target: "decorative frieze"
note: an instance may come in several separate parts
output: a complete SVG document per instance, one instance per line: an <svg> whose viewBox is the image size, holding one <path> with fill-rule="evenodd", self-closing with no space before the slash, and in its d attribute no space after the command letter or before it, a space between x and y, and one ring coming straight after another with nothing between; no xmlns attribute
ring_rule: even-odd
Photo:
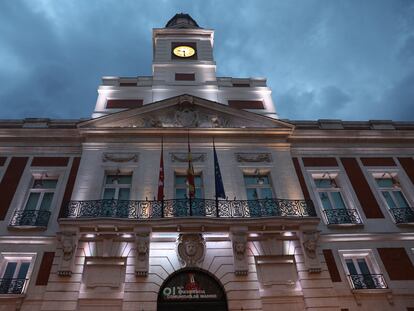
<svg viewBox="0 0 414 311"><path fill-rule="evenodd" d="M305 231L300 232L300 241L302 246L304 258L305 260L305 264L307 268L310 273L317 273L321 271L321 265L320 260L318 254L318 243L320 232L315 230L309 231L303 230Z"/></svg>
<svg viewBox="0 0 414 311"><path fill-rule="evenodd" d="M138 162L138 153L103 153L102 157L102 161L105 162L125 163L128 162Z"/></svg>
<svg viewBox="0 0 414 311"><path fill-rule="evenodd" d="M270 153L235 153L236 159L238 162L253 163L267 162L268 163L272 162L272 157Z"/></svg>
<svg viewBox="0 0 414 311"><path fill-rule="evenodd" d="M233 231L231 235L233 252L234 262L234 273L237 275L245 275L248 273L247 250L247 231L243 230L236 230L238 231Z"/></svg>
<svg viewBox="0 0 414 311"><path fill-rule="evenodd" d="M135 254L136 258L135 263L135 272L136 276L146 276L148 275L149 265L149 260L150 232L141 232L136 234L135 245Z"/></svg>
<svg viewBox="0 0 414 311"><path fill-rule="evenodd" d="M62 252L58 268L58 274L61 276L71 276L74 264L75 253L77 248L78 240L78 236L76 232L65 231L57 234L57 238Z"/></svg>
<svg viewBox="0 0 414 311"><path fill-rule="evenodd" d="M186 163L188 162L188 153L181 152L177 152L175 153L170 153L171 158L171 162L175 162ZM192 153L192 161L193 163L198 162L205 162L206 158L206 153Z"/></svg>
<svg viewBox="0 0 414 311"><path fill-rule="evenodd" d="M202 234L180 234L177 241L177 254L180 261L183 267L196 267L204 260L206 246L205 245L205 241Z"/></svg>

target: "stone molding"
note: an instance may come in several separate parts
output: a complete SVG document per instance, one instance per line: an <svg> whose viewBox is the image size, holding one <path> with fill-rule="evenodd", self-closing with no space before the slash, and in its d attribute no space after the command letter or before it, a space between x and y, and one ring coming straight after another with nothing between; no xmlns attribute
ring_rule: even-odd
<svg viewBox="0 0 414 311"><path fill-rule="evenodd" d="M237 162L256 163L265 162L269 163L272 162L272 157L270 153L235 153L236 158Z"/></svg>
<svg viewBox="0 0 414 311"><path fill-rule="evenodd" d="M149 269L149 261L150 239L150 232L141 232L136 234L135 241L135 276L147 276Z"/></svg>
<svg viewBox="0 0 414 311"><path fill-rule="evenodd" d="M180 152L173 152L175 153L170 153L171 161L172 162L188 163L188 153ZM206 158L206 153L192 153L192 162L205 162Z"/></svg>
<svg viewBox="0 0 414 311"><path fill-rule="evenodd" d="M231 238L232 244L234 263L234 273L237 275L247 275L248 271L247 250L247 230L236 230L231 232Z"/></svg>
<svg viewBox="0 0 414 311"><path fill-rule="evenodd" d="M202 234L194 234L190 233L188 234L180 234L177 240L177 254L180 261L183 267L196 267L203 261L205 254L206 249L205 240Z"/></svg>
<svg viewBox="0 0 414 311"><path fill-rule="evenodd" d="M308 272L313 273L317 273L321 272L321 264L319 256L318 256L320 232L316 230L305 230L301 231L299 235L302 248L305 261L305 265L308 270Z"/></svg>
<svg viewBox="0 0 414 311"><path fill-rule="evenodd" d="M70 276L72 273L74 267L74 263L75 255L78 243L78 236L77 232L69 231L64 231L57 234L58 244L61 249L61 254L60 261L58 267L58 275L63 276Z"/></svg>
<svg viewBox="0 0 414 311"><path fill-rule="evenodd" d="M112 162L119 163L134 162L138 162L139 153L103 153L102 158L102 162Z"/></svg>

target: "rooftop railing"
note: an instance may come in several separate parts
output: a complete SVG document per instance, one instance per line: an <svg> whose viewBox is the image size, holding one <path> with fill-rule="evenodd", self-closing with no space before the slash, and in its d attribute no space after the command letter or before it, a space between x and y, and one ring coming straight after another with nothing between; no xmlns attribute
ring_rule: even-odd
<svg viewBox="0 0 414 311"><path fill-rule="evenodd" d="M399 224L410 223L414 223L414 211L412 208L408 207L404 208L391 208L390 211L392 214L396 223Z"/></svg>
<svg viewBox="0 0 414 311"><path fill-rule="evenodd" d="M198 217L231 218L266 217L317 217L311 200L261 199L263 200L220 200L198 199L175 199L159 201L157 200L104 200L71 201L67 208L65 217L70 218L116 218L139 219L152 219L178 217Z"/></svg>
<svg viewBox="0 0 414 311"><path fill-rule="evenodd" d="M51 212L50 211L36 210L19 210L14 213L12 218L10 222L10 226L14 227L23 226L44 227L47 227Z"/></svg>
<svg viewBox="0 0 414 311"><path fill-rule="evenodd" d="M27 279L23 278L0 278L0 294L22 294L26 283Z"/></svg>
<svg viewBox="0 0 414 311"><path fill-rule="evenodd" d="M354 289L384 289L388 288L388 287L382 274L351 274L353 275L349 275L349 277L352 283Z"/></svg>
<svg viewBox="0 0 414 311"><path fill-rule="evenodd" d="M360 217L356 209L331 209L329 210L324 210L328 224L330 225L337 224L362 224L361 218Z"/></svg>

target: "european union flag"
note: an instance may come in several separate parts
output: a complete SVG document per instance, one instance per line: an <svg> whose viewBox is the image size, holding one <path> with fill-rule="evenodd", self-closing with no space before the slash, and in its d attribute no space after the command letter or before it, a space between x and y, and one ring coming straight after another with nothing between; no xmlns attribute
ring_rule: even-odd
<svg viewBox="0 0 414 311"><path fill-rule="evenodd" d="M214 140L213 141L214 160L215 180L215 197L216 199L221 198L225 199L226 198L220 169L218 161L218 159L215 147Z"/></svg>

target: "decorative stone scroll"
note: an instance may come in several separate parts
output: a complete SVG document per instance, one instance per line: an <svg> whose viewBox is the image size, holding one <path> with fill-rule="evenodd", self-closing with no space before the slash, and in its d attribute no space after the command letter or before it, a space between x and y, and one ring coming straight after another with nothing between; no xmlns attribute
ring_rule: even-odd
<svg viewBox="0 0 414 311"><path fill-rule="evenodd" d="M268 163L272 162L272 157L270 153L236 153L236 158L238 162L256 163L263 162L268 162Z"/></svg>
<svg viewBox="0 0 414 311"><path fill-rule="evenodd" d="M317 273L321 272L321 267L320 260L318 254L318 241L320 236L319 231L304 231L300 232L300 240L302 247L305 261L305 265L310 273Z"/></svg>
<svg viewBox="0 0 414 311"><path fill-rule="evenodd" d="M62 251L58 268L58 275L63 276L71 276L74 265L74 261L78 242L78 237L76 232L65 231L57 234L57 238Z"/></svg>
<svg viewBox="0 0 414 311"><path fill-rule="evenodd" d="M135 252L136 257L135 264L135 272L136 276L146 276L148 275L149 267L149 254L150 238L150 234L151 233L147 232L136 233L135 246Z"/></svg>
<svg viewBox="0 0 414 311"><path fill-rule="evenodd" d="M183 267L196 267L203 261L205 254L205 241L202 234L180 234L177 241L177 253L181 263Z"/></svg>
<svg viewBox="0 0 414 311"><path fill-rule="evenodd" d="M102 157L102 161L105 162L125 163L128 162L138 162L138 154L136 153L103 153Z"/></svg>
<svg viewBox="0 0 414 311"><path fill-rule="evenodd" d="M170 153L171 159L172 162L176 162L187 163L188 161L188 153ZM206 153L192 153L192 162L204 162L206 158Z"/></svg>
<svg viewBox="0 0 414 311"><path fill-rule="evenodd" d="M233 253L234 261L234 273L237 275L247 275L248 271L247 252L247 232L243 230L244 231L234 231L231 236L232 242Z"/></svg>

